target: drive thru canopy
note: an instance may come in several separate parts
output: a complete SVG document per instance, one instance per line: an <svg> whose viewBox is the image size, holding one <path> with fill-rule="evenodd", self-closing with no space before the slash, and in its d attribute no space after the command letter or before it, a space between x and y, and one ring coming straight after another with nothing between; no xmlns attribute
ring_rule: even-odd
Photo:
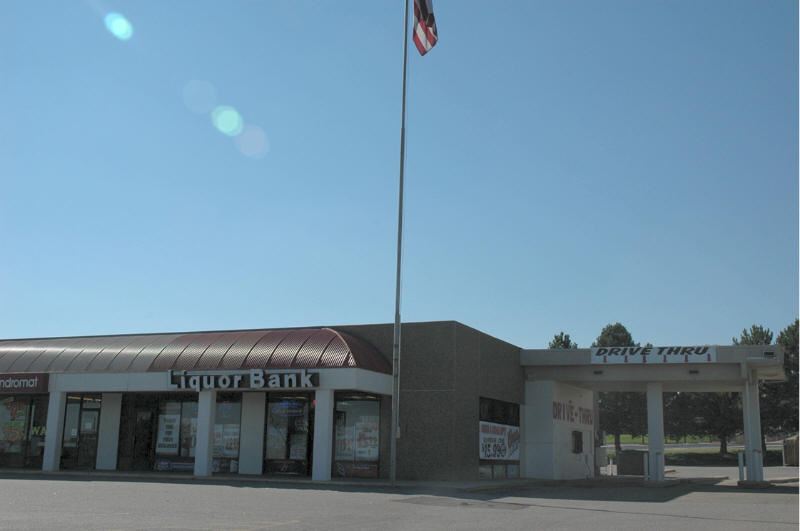
<svg viewBox="0 0 800 531"><path fill-rule="evenodd" d="M567 350L521 350L521 361L526 377L526 403L528 395L542 394L542 389L549 381L575 389L595 391L637 391L646 393L650 479L657 481L664 479L664 431L662 394L666 392L685 391L702 392L741 392L743 396L743 413L748 481L763 481L762 459L760 441L759 382L780 381L785 380L782 347L772 345L759 345L705 346L628 347L615 347ZM527 455L533 456L542 450L532 436L525 439L530 446ZM531 460L529 468L536 468L539 464Z"/></svg>

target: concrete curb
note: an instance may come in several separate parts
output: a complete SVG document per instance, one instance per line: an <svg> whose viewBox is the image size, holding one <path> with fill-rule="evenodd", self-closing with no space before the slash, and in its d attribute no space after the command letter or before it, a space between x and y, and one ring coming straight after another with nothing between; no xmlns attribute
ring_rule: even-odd
<svg viewBox="0 0 800 531"><path fill-rule="evenodd" d="M783 478L777 478L766 480L769 483L796 483L800 482L800 478L796 477L787 477Z"/></svg>
<svg viewBox="0 0 800 531"><path fill-rule="evenodd" d="M334 479L327 481L319 481L308 478L290 477L274 477L222 474L211 476L196 476L188 473L158 472L81 471L75 470L48 471L17 469L0 469L0 476L24 477L71 478L87 480L127 480L195 482L199 484L231 484L240 483L261 484L265 486L291 485L309 487L345 487L391 489L451 489L464 492L485 492L515 489L550 487L597 488L624 488L628 487L643 488L665 488L688 484L703 485L715 484L730 479L730 476L711 476L692 478L668 478L660 482L645 481L641 476L612 476L595 479L557 480L517 479L497 481L482 480L470 481L397 481L393 487L387 479ZM772 479L762 482L738 482L739 486L745 488L768 488L777 483L790 483L797 482L798 478L789 477Z"/></svg>

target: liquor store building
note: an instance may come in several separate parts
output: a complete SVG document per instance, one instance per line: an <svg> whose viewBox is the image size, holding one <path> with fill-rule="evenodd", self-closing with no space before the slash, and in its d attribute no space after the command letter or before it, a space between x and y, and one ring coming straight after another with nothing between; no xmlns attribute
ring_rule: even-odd
<svg viewBox="0 0 800 531"><path fill-rule="evenodd" d="M343 477L388 478L389 472L392 375L391 365L393 326L389 324L324 327L8 340L0 340L0 468L15 468L185 472L200 476L231 474L309 477L317 481ZM615 367L608 382L595 369L588 378L589 351L527 351L454 321L403 323L397 478L461 480L523 477L580 478L595 475L596 389L605 390L627 378L654 380L649 374L625 372L634 367ZM780 357L758 367L780 363Z"/></svg>

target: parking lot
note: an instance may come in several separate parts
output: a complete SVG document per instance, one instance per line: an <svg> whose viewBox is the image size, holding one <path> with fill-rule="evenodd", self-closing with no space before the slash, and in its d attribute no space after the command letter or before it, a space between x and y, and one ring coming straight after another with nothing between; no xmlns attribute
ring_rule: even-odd
<svg viewBox="0 0 800 531"><path fill-rule="evenodd" d="M383 486L251 481L201 481L190 478L152 478L85 476L0 475L0 488L4 494L0 508L0 529L214 529L251 531L261 529L526 529L578 530L651 528L683 530L798 529L798 492L796 484L781 484L765 489L741 489L732 481L713 481L702 484L678 484L667 487L620 486L605 481L583 486L558 486L532 483L493 488L490 484L470 485L435 483L411 483L392 488Z"/></svg>

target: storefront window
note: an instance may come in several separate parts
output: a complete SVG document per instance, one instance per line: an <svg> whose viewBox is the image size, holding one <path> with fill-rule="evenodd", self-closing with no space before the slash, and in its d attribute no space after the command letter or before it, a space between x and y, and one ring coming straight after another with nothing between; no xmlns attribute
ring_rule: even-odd
<svg viewBox="0 0 800 531"><path fill-rule="evenodd" d="M186 401L181 404L181 422L180 455L183 457L195 457L195 448L197 440L197 427L198 405L197 401Z"/></svg>
<svg viewBox="0 0 800 531"><path fill-rule="evenodd" d="M378 477L379 448L380 440L379 428L380 424L380 403L377 398L366 395L340 395L336 398L334 424L335 440L333 474L339 477Z"/></svg>
<svg viewBox="0 0 800 531"><path fill-rule="evenodd" d="M160 400L156 434L154 469L164 471L193 471L196 439L197 435L197 401L182 401L178 398L173 400Z"/></svg>
<svg viewBox="0 0 800 531"><path fill-rule="evenodd" d="M241 394L233 395L219 395L216 406L214 436L213 459L212 472L233 473L238 472L241 412Z"/></svg>
<svg viewBox="0 0 800 531"><path fill-rule="evenodd" d="M9 396L0 396L0 467L41 467L44 447L46 418L48 403L46 395L21 395Z"/></svg>
<svg viewBox="0 0 800 531"><path fill-rule="evenodd" d="M519 404L481 397L479 403L479 478L486 479L514 478L519 477L520 448L521 444L519 422Z"/></svg>
<svg viewBox="0 0 800 531"><path fill-rule="evenodd" d="M308 395L275 396L271 395L268 400L266 430L265 472L271 474L306 475L310 472L310 456L312 444L312 438L313 414L310 406L311 402Z"/></svg>
<svg viewBox="0 0 800 531"><path fill-rule="evenodd" d="M162 402L158 418L156 445L156 454L164 456L173 456L178 455L179 447L181 419L181 404L178 402Z"/></svg>
<svg viewBox="0 0 800 531"><path fill-rule="evenodd" d="M7 397L1 400L2 408L0 408L0 448L4 454L21 454L23 444L25 437L25 428L28 411L28 405L26 400L14 397Z"/></svg>

